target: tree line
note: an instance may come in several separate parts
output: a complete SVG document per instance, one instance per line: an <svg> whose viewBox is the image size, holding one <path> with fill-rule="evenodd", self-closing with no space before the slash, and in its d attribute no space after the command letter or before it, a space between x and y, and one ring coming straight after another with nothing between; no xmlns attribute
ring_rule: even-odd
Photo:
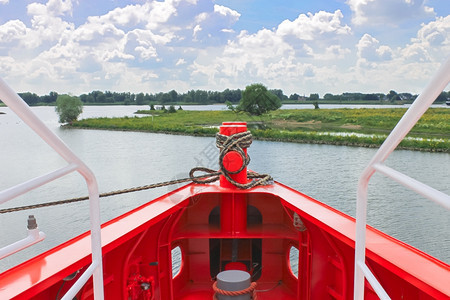
<svg viewBox="0 0 450 300"><path fill-rule="evenodd" d="M234 104L239 103L242 97L242 90L238 89L226 89L222 92L216 91L193 90L183 93L179 93L174 90L168 92L150 93L140 93L101 91L96 90L86 94L82 94L78 96L83 104L112 104L135 105L162 104L160 105L173 104L199 104L203 105L228 102ZM381 101L394 102L398 101L411 102L418 96L410 93L398 93L392 90L387 93L351 93L347 92L335 95L330 93L325 93L321 99L318 93L312 93L308 96L295 93L288 96L284 94L281 89L267 89L273 94L279 98L282 102L297 103L301 103L304 101L318 101L320 100L338 102L367 101ZM32 92L18 93L28 105L54 105L58 97L58 93L53 91L46 95L40 96ZM442 103L450 98L450 91L443 91L437 98L435 103Z"/></svg>

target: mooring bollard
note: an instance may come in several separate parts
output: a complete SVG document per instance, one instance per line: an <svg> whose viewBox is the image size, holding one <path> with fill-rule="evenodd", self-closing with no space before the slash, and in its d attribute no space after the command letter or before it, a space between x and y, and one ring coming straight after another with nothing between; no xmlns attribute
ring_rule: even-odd
<svg viewBox="0 0 450 300"><path fill-rule="evenodd" d="M250 274L244 271L236 270L230 270L221 272L217 276L217 288L226 291L241 291L245 290L249 288L251 284L251 279ZM250 300L253 293L248 293L241 295L224 295L216 292L216 296L218 300Z"/></svg>

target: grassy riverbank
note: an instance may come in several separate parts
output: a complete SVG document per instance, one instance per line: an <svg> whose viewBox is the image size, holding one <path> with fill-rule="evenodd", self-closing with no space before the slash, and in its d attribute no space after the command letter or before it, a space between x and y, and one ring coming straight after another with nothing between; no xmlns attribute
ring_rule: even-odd
<svg viewBox="0 0 450 300"><path fill-rule="evenodd" d="M141 111L142 114L151 114L151 116L139 117L109 118L102 118L81 120L73 123L70 127L81 128L158 132L191 135L202 135L213 136L218 130L218 126L224 121L247 121L255 139L293 142L378 147L384 140L386 136L394 127L406 110L399 108L391 108L387 109L360 109L278 110L260 117L250 116L246 114L227 111L178 111L174 113L164 113L160 111ZM450 152L450 110L443 108L431 108L427 112L413 129L406 140L401 143L400 148L427 151Z"/></svg>

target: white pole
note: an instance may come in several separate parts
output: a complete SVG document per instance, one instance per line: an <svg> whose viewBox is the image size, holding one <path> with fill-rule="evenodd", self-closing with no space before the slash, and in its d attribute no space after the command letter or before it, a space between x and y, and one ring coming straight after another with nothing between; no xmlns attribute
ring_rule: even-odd
<svg viewBox="0 0 450 300"><path fill-rule="evenodd" d="M98 185L94 174L65 144L62 140L58 137L34 114L26 103L0 78L0 99L13 111L50 146L62 157L69 163L69 166L53 173L38 183L45 181L57 173L63 173L74 166L77 166L77 171L84 177L88 187L89 192L92 253L92 264L81 277L84 283L76 284L69 290L72 296L71 298L66 296L62 299L71 299L92 274L94 283L94 295L96 300L104 299L102 261L100 214L99 202ZM35 183L40 180L37 179L33 182ZM74 287L79 288L76 292Z"/></svg>
<svg viewBox="0 0 450 300"><path fill-rule="evenodd" d="M355 241L354 292L354 299L362 300L364 297L364 277L365 279L364 270L367 269L368 275L372 276L365 263L366 237L367 197L368 182L376 169L380 170L389 175L397 178L396 181L401 181L407 185L415 182L408 178L398 179L398 174L386 168L382 167L382 164L403 139L420 118L448 84L450 81L450 57L439 69L428 84L422 93L414 102L401 119L381 146L361 175L358 185L357 196L356 226ZM379 283L376 280L371 282L379 297L383 299L389 298ZM421 194L431 195L433 200L438 193L430 189L424 189ZM449 201L447 196L437 202L447 208Z"/></svg>

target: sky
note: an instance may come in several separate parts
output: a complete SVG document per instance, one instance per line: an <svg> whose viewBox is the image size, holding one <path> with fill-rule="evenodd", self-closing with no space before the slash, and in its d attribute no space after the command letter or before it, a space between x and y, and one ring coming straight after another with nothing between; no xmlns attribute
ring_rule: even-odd
<svg viewBox="0 0 450 300"><path fill-rule="evenodd" d="M194 89L221 91L228 89L243 89L251 83L262 83L270 89L282 89L286 96L295 93L300 95L353 92L372 93L407 92L415 94L421 92L432 75L450 54L450 0L206 0L161 0L157 1L75 0L0 0L0 76L17 92L32 92L42 96L52 91L77 95L95 90L116 92L149 93L167 92L173 89L181 93Z"/></svg>

